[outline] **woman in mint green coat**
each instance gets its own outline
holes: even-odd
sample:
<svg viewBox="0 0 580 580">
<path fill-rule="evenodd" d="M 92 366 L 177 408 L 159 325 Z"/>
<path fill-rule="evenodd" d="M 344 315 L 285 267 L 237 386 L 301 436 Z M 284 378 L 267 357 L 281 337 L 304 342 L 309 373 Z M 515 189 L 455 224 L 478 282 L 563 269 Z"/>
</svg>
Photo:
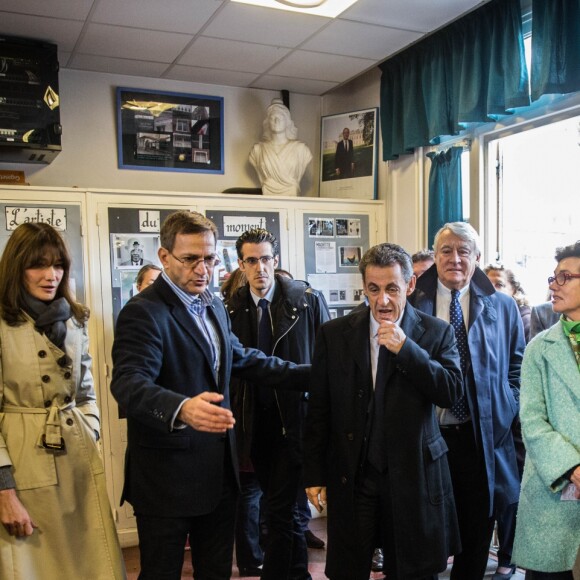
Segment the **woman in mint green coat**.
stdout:
<svg viewBox="0 0 580 580">
<path fill-rule="evenodd" d="M 557 250 L 555 276 L 549 278 L 552 305 L 555 312 L 561 314 L 560 320 L 551 328 L 538 335 L 527 347 L 522 365 L 520 412 L 524 442 L 527 450 L 517 520 L 513 559 L 517 565 L 527 569 L 526 580 L 572 580 L 572 571 L 580 543 L 580 289 L 580 242 Z"/>
</svg>

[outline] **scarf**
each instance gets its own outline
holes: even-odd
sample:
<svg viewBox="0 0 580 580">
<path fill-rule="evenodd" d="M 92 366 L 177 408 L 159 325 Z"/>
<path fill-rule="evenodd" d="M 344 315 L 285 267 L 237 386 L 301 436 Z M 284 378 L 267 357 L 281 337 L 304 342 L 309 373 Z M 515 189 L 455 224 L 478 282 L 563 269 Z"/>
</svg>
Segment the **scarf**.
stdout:
<svg viewBox="0 0 580 580">
<path fill-rule="evenodd" d="M 576 361 L 580 371 L 580 321 L 574 321 L 565 319 L 562 316 L 561 321 L 564 333 L 568 337 L 572 349 L 576 358 Z"/>
<path fill-rule="evenodd" d="M 46 303 L 37 299 L 26 293 L 24 299 L 24 310 L 32 317 L 35 322 L 35 329 L 41 333 L 45 334 L 52 343 L 62 350 L 64 350 L 64 343 L 66 336 L 66 322 L 71 316 L 71 310 L 70 305 L 64 297 L 54 300 L 50 303 Z"/>
</svg>

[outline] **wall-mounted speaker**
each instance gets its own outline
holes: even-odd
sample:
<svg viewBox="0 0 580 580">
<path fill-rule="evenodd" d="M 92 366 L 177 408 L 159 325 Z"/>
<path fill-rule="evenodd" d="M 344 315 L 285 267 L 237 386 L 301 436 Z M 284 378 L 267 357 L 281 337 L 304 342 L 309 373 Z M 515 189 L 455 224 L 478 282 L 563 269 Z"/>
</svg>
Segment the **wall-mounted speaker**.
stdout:
<svg viewBox="0 0 580 580">
<path fill-rule="evenodd" d="M 58 81 L 59 68 L 56 45 L 39 41 L 14 37 L 0 36 L 0 163 L 50 163 L 61 150 L 60 99 Z"/>
</svg>

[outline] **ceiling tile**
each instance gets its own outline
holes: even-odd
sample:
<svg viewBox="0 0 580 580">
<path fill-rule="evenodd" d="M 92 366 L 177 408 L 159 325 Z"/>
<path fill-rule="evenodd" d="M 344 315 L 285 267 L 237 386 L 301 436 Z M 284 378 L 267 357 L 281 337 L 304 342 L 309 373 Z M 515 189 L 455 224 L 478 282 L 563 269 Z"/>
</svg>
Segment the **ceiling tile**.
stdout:
<svg viewBox="0 0 580 580">
<path fill-rule="evenodd" d="M 360 0 L 340 15 L 340 19 L 352 20 L 412 31 L 424 32 L 433 31 L 475 7 L 482 4 L 482 0 L 446 0 L 442 2 L 435 2 L 431 0 L 380 0 Z"/>
<path fill-rule="evenodd" d="M 195 4 L 190 0 L 173 0 L 161 2 L 157 0 L 100 0 L 92 17 L 93 22 L 156 30 L 193 34 L 197 33 L 218 8 L 222 5 L 222 1 L 210 0 L 195 0 Z"/>
<path fill-rule="evenodd" d="M 168 73 L 163 77 L 168 79 L 208 84 L 245 87 L 250 86 L 251 82 L 256 78 L 256 74 L 244 72 L 220 70 L 208 68 L 196 67 L 192 67 L 176 65 L 172 67 Z"/>
<path fill-rule="evenodd" d="M 53 18 L 58 18 L 78 20 L 84 20 L 89 13 L 94 0 L 46 0 L 42 1 L 36 0 L 0 0 L 0 11 L 14 12 L 14 13 L 44 16 L 49 16 Z M 17 31 L 12 32 L 15 35 Z"/>
<path fill-rule="evenodd" d="M 113 26 L 101 24 L 90 24 L 85 35 L 78 48 L 78 53 L 117 57 L 147 61 L 172 63 L 192 38 L 188 35 L 181 34 Z"/>
<path fill-rule="evenodd" d="M 269 74 L 291 77 L 295 77 L 334 82 L 339 83 L 345 81 L 371 67 L 375 64 L 375 60 L 370 60 L 312 52 L 298 50 L 293 52 L 279 64 L 269 70 Z"/>
<path fill-rule="evenodd" d="M 222 40 L 203 36 L 198 38 L 179 60 L 178 64 L 199 66 L 211 68 L 220 68 L 231 70 L 259 73 L 264 72 L 276 63 L 288 53 L 289 49 L 242 42 Z"/>
<path fill-rule="evenodd" d="M 71 59 L 66 68 L 136 76 L 155 77 L 160 77 L 167 68 L 167 64 L 163 63 L 151 62 L 90 55 L 76 54 Z"/>
<path fill-rule="evenodd" d="M 412 32 L 367 24 L 338 20 L 333 22 L 327 27 L 301 46 L 300 49 L 379 60 L 383 59 L 420 38 L 422 33 Z"/>
<path fill-rule="evenodd" d="M 327 18 L 318 17 L 292 13 L 274 9 L 262 8 L 230 2 L 224 9 L 220 11 L 204 31 L 204 35 L 226 39 L 253 42 L 269 45 L 292 47 L 297 46 L 331 21 Z"/>
<path fill-rule="evenodd" d="M 72 51 L 82 29 L 82 22 L 35 16 L 27 16 L 8 13 L 0 13 L 0 34 L 4 34 L 14 36 L 21 36 L 57 44 L 59 50 Z"/>
<path fill-rule="evenodd" d="M 328 91 L 337 86 L 337 83 L 325 81 L 297 78 L 292 78 L 270 75 L 263 75 L 256 81 L 250 85 L 253 88 L 273 90 L 288 90 L 294 93 L 320 95 Z"/>
</svg>

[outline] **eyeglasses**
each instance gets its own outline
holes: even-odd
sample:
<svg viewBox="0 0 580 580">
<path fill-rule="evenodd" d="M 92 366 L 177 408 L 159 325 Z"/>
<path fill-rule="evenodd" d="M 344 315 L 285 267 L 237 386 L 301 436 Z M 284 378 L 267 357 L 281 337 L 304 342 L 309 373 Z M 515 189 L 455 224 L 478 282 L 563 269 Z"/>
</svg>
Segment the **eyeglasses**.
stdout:
<svg viewBox="0 0 580 580">
<path fill-rule="evenodd" d="M 214 254 L 200 258 L 193 256 L 187 256 L 183 258 L 176 257 L 172 252 L 169 252 L 174 259 L 181 263 L 185 267 L 194 270 L 202 261 L 207 269 L 211 269 L 220 264 L 220 259 Z"/>
<path fill-rule="evenodd" d="M 572 274 L 564 272 L 560 272 L 555 276 L 548 277 L 548 283 L 551 284 L 555 282 L 560 286 L 564 286 L 569 280 L 576 278 L 580 278 L 580 274 Z"/>
<path fill-rule="evenodd" d="M 242 260 L 242 263 L 252 267 L 256 266 L 259 262 L 263 265 L 265 266 L 269 264 L 275 258 L 272 256 L 261 256 L 260 258 L 252 257 L 247 258 L 244 260 Z"/>
</svg>

